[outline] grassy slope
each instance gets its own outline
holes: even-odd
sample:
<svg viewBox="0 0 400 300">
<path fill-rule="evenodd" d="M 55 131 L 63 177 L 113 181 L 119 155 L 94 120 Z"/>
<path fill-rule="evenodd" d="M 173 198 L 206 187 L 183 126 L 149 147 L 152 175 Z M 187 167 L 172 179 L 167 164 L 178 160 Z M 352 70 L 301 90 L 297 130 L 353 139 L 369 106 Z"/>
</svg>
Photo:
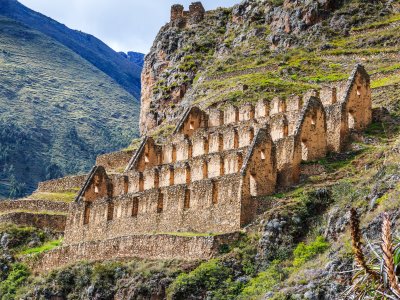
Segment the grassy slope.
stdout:
<svg viewBox="0 0 400 300">
<path fill-rule="evenodd" d="M 20 22 L 25 25 L 42 33 L 56 40 L 84 58 L 112 78 L 137 99 L 140 99 L 140 83 L 141 67 L 136 64 L 131 62 L 120 54 L 116 52 L 100 40 L 93 36 L 76 30 L 73 30 L 58 22 L 26 7 L 17 1 L 13 0 L 0 0 L 0 14 Z"/>
<path fill-rule="evenodd" d="M 356 63 L 362 63 L 373 77 L 372 86 L 375 88 L 399 82 L 400 78 L 399 50 L 400 50 L 399 15 L 395 15 L 391 18 L 382 19 L 383 26 L 372 30 L 360 28 L 351 32 L 349 37 L 333 37 L 327 41 L 318 42 L 307 48 L 299 47 L 279 53 L 274 53 L 267 50 L 272 44 L 265 38 L 250 40 L 239 47 L 232 50 L 231 54 L 220 59 L 212 59 L 197 77 L 202 76 L 206 79 L 195 83 L 193 87 L 196 103 L 209 104 L 220 101 L 241 102 L 256 101 L 263 98 L 271 99 L 277 96 L 286 97 L 291 94 L 301 94 L 308 89 L 317 87 L 322 84 L 328 84 L 340 80 L 347 79 L 352 69 Z M 256 68 L 256 71 L 245 75 L 235 75 L 233 71 Z M 238 89 L 238 82 L 248 85 L 249 89 L 245 91 Z M 224 75 L 224 79 L 220 80 L 212 76 Z M 262 30 L 268 34 L 268 25 Z"/>
<path fill-rule="evenodd" d="M 0 166 L 5 171 L 2 176 L 11 168 L 17 180 L 26 183 L 28 189 L 32 189 L 39 180 L 44 180 L 49 173 L 60 174 L 56 166 L 53 171 L 45 170 L 52 164 L 57 165 L 62 174 L 71 174 L 87 171 L 93 163 L 96 154 L 112 151 L 125 146 L 137 133 L 138 104 L 134 98 L 106 75 L 66 47 L 36 31 L 27 28 L 7 18 L 0 18 L 0 123 L 2 135 L 2 147 L 8 147 L 0 159 Z M 6 185 L 10 182 L 5 177 L 2 186 L 3 194 L 7 193 Z"/>
</svg>

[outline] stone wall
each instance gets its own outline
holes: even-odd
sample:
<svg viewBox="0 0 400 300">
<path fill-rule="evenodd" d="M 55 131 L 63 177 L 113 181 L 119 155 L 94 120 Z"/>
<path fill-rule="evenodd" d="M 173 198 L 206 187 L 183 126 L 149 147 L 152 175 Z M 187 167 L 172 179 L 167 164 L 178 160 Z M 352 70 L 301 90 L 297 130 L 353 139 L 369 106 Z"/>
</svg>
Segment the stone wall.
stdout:
<svg viewBox="0 0 400 300">
<path fill-rule="evenodd" d="M 103 166 L 95 166 L 70 210 L 64 242 L 69 245 L 85 241 L 106 240 L 136 234 L 188 231 L 199 232 L 227 233 L 239 230 L 256 217 L 260 196 L 272 194 L 278 189 L 288 187 L 300 182 L 301 161 L 313 161 L 325 156 L 328 150 L 339 151 L 352 130 L 360 130 L 369 124 L 371 105 L 369 78 L 362 67 L 357 66 L 349 80 L 344 93 L 340 86 L 341 99 L 335 103 L 333 89 L 322 92 L 324 98 L 323 103 L 318 97 L 318 91 L 311 90 L 303 97 L 293 95 L 286 99 L 274 98 L 270 104 L 263 99 L 255 105 L 249 103 L 238 107 L 228 103 L 210 106 L 207 110 L 209 114 L 197 107 L 193 107 L 185 111 L 173 135 L 162 144 L 157 144 L 153 138 L 145 137 L 139 148 L 130 160 L 123 174 L 108 174 Z"/>
<path fill-rule="evenodd" d="M 184 11 L 184 7 L 180 4 L 176 4 L 171 7 L 171 18 L 170 20 L 172 25 L 180 28 L 184 28 L 188 25 L 192 25 L 196 24 L 200 22 L 204 19 L 205 14 L 205 10 L 201 2 L 193 2 L 189 7 L 189 11 Z"/>
<path fill-rule="evenodd" d="M 46 211 L 62 212 L 67 213 L 69 210 L 69 203 L 53 201 L 41 200 L 12 200 L 8 201 L 0 201 L 0 214 L 8 211 L 23 210 L 35 212 Z"/>
<path fill-rule="evenodd" d="M 128 237 L 122 237 L 104 241 L 95 241 L 60 247 L 51 251 L 44 253 L 40 260 L 32 266 L 36 272 L 47 272 L 55 268 L 80 261 L 94 261 L 138 258 L 145 259 L 172 260 L 194 261 L 197 260 L 207 260 L 217 255 L 222 245 L 231 243 L 239 238 L 239 233 L 237 233 L 223 235 L 190 237 L 169 235 L 132 235 Z"/>
<path fill-rule="evenodd" d="M 58 232 L 64 232 L 66 224 L 66 219 L 67 219 L 66 215 L 47 214 L 43 214 L 39 213 L 35 214 L 24 212 L 10 212 L 5 214 L 0 214 L 0 223 L 9 223 L 26 226 L 31 226 L 42 229 L 47 229 Z"/>
<path fill-rule="evenodd" d="M 182 184 L 147 190 L 142 192 L 123 195 L 112 199 L 103 198 L 90 203 L 85 201 L 75 203 L 71 206 L 65 238 L 65 242 L 69 244 L 86 241 L 111 238 L 128 235 L 134 233 L 165 232 L 177 232 L 181 231 L 222 233 L 240 230 L 241 226 L 241 175 L 233 174 L 194 182 L 189 185 Z"/>
<path fill-rule="evenodd" d="M 40 182 L 36 191 L 37 192 L 50 192 L 48 193 L 56 192 L 60 192 L 67 191 L 81 187 L 85 182 L 87 177 L 87 175 L 81 175 L 77 176 L 70 176 L 58 179 L 42 182 Z"/>
<path fill-rule="evenodd" d="M 101 166 L 103 166 L 108 172 L 113 171 L 122 171 L 125 169 L 129 162 L 132 156 L 134 155 L 135 151 L 118 151 L 120 152 L 115 152 L 98 156 L 96 160 L 96 165 Z"/>
</svg>

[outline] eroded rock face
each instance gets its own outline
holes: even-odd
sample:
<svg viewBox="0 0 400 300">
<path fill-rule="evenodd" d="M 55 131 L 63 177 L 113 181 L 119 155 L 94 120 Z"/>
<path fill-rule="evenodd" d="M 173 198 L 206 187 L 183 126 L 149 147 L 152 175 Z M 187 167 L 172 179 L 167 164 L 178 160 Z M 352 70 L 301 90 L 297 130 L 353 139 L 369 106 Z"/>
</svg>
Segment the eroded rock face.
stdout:
<svg viewBox="0 0 400 300">
<path fill-rule="evenodd" d="M 368 3 L 363 4 L 359 7 L 351 7 L 345 10 L 339 9 L 348 1 L 318 0 L 286 0 L 280 5 L 273 5 L 269 0 L 246 0 L 230 9 L 221 9 L 205 12 L 200 11 L 196 18 L 190 18 L 190 12 L 184 11 L 183 6 L 174 6 L 171 12 L 171 22 L 162 27 L 154 42 L 150 52 L 146 57 L 144 69 L 142 75 L 142 102 L 140 122 L 141 133 L 145 135 L 166 121 L 171 122 L 182 113 L 184 108 L 192 104 L 201 96 L 207 96 L 207 89 L 197 88 L 197 83 L 208 77 L 207 70 L 218 61 L 228 60 L 232 56 L 240 56 L 244 59 L 262 43 L 263 47 L 267 48 L 265 53 L 283 52 L 290 48 L 302 47 L 307 49 L 314 47 L 316 42 L 327 41 L 326 47 L 330 47 L 328 40 L 333 35 L 346 36 L 358 20 L 364 20 L 366 15 L 376 15 L 376 9 Z M 383 15 L 395 10 L 389 0 L 380 11 Z"/>
<path fill-rule="evenodd" d="M 293 37 L 315 25 L 333 8 L 333 1 L 328 0 L 312 1 L 300 1 L 286 0 L 282 6 L 272 6 L 269 1 L 262 1 L 246 0 L 230 9 L 220 9 L 200 14 L 202 17 L 190 18 L 190 12 L 181 11 L 183 7 L 173 6 L 171 10 L 171 22 L 162 27 L 154 42 L 150 52 L 146 57 L 142 77 L 142 101 L 140 123 L 141 134 L 146 134 L 166 120 L 172 120 L 182 111 L 181 104 L 189 105 L 194 99 L 188 99 L 187 95 L 190 94 L 193 81 L 197 74 L 204 66 L 204 57 L 212 55 L 219 58 L 232 54 L 232 48 L 239 47 L 253 38 L 264 38 L 262 28 L 252 28 L 254 24 L 269 25 L 271 32 L 269 36 L 273 49 L 291 47 L 300 41 Z M 227 46 L 226 41 L 230 36 L 234 36 L 231 47 Z M 188 18 L 193 21 L 181 22 L 177 22 L 183 18 Z"/>
<path fill-rule="evenodd" d="M 167 83 L 174 84 L 178 84 L 178 79 L 172 76 L 178 73 L 175 71 L 165 77 L 165 72 L 167 68 L 178 64 L 179 60 L 181 56 L 174 53 L 181 47 L 183 36 L 178 33 L 179 29 L 170 23 L 162 28 L 156 39 L 150 52 L 146 57 L 144 67 L 142 74 L 142 88 L 141 105 L 140 128 L 141 134 L 145 134 L 151 129 L 160 124 L 161 120 L 165 119 L 165 110 L 170 102 L 179 100 L 184 96 L 184 92 L 174 93 L 177 89 L 175 86 L 173 90 L 164 93 L 155 93 L 156 84 L 165 79 Z M 186 89 L 185 85 L 181 83 L 180 90 L 185 91 Z"/>
</svg>

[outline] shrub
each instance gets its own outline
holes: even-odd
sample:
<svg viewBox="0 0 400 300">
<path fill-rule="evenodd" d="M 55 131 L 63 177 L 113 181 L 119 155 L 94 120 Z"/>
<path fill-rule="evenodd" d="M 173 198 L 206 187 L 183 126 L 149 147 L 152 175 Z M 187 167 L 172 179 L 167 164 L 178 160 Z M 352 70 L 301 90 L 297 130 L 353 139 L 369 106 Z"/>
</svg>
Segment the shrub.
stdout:
<svg viewBox="0 0 400 300">
<path fill-rule="evenodd" d="M 325 250 L 329 248 L 329 243 L 322 236 L 318 236 L 315 241 L 307 245 L 304 243 L 300 243 L 296 248 L 294 251 L 294 258 L 293 265 L 296 267 L 303 265 L 303 264 L 317 255 L 324 252 Z"/>
<path fill-rule="evenodd" d="M 41 230 L 31 227 L 22 227 L 10 224 L 0 225 L 0 234 L 7 233 L 9 236 L 8 248 L 13 249 L 22 247 L 27 244 L 33 240 L 37 240 L 43 243 L 46 239 L 46 234 Z"/>
<path fill-rule="evenodd" d="M 12 269 L 8 276 L 5 280 L 0 283 L 0 296 L 2 300 L 14 299 L 15 294 L 18 289 L 25 281 L 29 275 L 30 274 L 28 269 L 26 265 L 19 263 L 17 263 L 12 266 Z"/>
<path fill-rule="evenodd" d="M 267 270 L 259 273 L 256 277 L 252 278 L 243 290 L 238 299 L 258 299 L 275 285 L 282 280 L 283 277 L 286 276 L 283 270 L 279 266 L 279 261 L 273 261 Z"/>
<path fill-rule="evenodd" d="M 184 273 L 178 276 L 168 289 L 168 299 L 188 299 L 188 294 L 194 297 L 197 295 L 204 295 L 208 291 L 212 291 L 211 299 L 231 299 L 237 296 L 242 288 L 243 284 L 240 282 L 235 282 L 233 279 L 233 270 L 225 265 L 218 259 L 213 259 L 204 263 L 203 263 L 197 268 L 188 274 Z"/>
</svg>

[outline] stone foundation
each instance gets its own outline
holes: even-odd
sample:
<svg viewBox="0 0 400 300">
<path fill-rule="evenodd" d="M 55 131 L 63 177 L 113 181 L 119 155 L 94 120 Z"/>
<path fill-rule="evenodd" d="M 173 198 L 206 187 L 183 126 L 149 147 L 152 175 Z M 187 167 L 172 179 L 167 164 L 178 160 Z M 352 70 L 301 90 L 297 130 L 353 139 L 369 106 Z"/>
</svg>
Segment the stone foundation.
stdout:
<svg viewBox="0 0 400 300">
<path fill-rule="evenodd" d="M 7 223 L 25 226 L 30 226 L 42 229 L 47 229 L 58 232 L 64 232 L 66 223 L 66 215 L 46 214 L 37 213 L 37 214 L 22 212 L 10 212 L 0 216 L 0 223 Z"/>
<path fill-rule="evenodd" d="M 75 189 L 80 187 L 85 183 L 87 176 L 88 175 L 80 175 L 76 176 L 70 176 L 58 179 L 46 181 L 44 182 L 40 182 L 36 191 L 37 192 L 50 192 L 48 193 L 57 192 L 61 192 L 70 190 Z"/>
<path fill-rule="evenodd" d="M 13 200 L 9 201 L 0 201 L 0 212 L 14 211 L 17 210 L 24 210 L 34 212 L 46 211 L 50 211 L 68 213 L 69 209 L 69 203 L 52 201 L 42 200 Z"/>
<path fill-rule="evenodd" d="M 225 235 L 211 236 L 202 236 L 190 237 L 169 235 L 165 234 L 145 235 L 135 235 L 127 237 L 122 237 L 109 240 L 88 242 L 61 247 L 45 253 L 39 261 L 33 267 L 36 272 L 46 272 L 65 265 L 75 263 L 79 261 L 98 261 L 120 259 L 131 259 L 136 258 L 158 260 L 181 260 L 185 261 L 206 260 L 214 257 L 219 254 L 219 250 L 222 245 L 231 243 L 239 238 L 240 233 L 234 233 Z"/>
<path fill-rule="evenodd" d="M 120 152 L 115 152 L 98 156 L 96 160 L 96 165 L 100 165 L 104 167 L 108 172 L 111 171 L 123 171 L 133 155 L 134 155 L 135 151 L 118 151 Z"/>
</svg>

